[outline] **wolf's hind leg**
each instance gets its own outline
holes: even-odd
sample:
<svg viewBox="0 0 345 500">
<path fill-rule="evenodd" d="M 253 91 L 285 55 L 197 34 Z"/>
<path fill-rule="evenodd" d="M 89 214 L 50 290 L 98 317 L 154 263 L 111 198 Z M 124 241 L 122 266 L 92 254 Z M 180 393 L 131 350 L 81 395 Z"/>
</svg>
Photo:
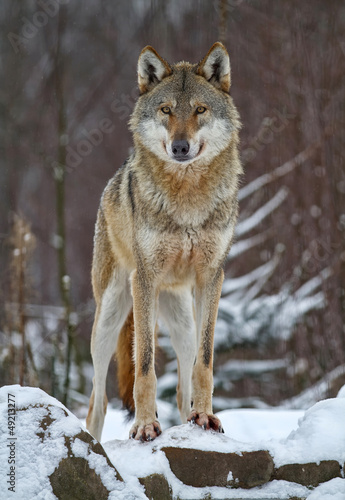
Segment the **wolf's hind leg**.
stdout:
<svg viewBox="0 0 345 500">
<path fill-rule="evenodd" d="M 191 410 L 192 378 L 192 373 L 196 355 L 196 330 L 193 312 L 193 300 L 191 290 L 186 289 L 182 292 L 162 292 L 159 299 L 160 309 L 160 313 L 170 332 L 172 344 L 177 356 L 178 366 L 177 402 L 182 422 L 186 423 Z"/>
<path fill-rule="evenodd" d="M 103 427 L 107 401 L 105 396 L 106 380 L 107 373 L 110 361 L 115 351 L 119 333 L 123 325 L 132 306 L 132 303 L 128 281 L 124 273 L 116 273 L 117 275 L 112 277 L 107 287 L 97 308 L 92 334 L 91 347 L 91 351 L 94 368 L 93 390 L 90 400 L 89 412 L 86 421 L 88 430 L 96 439 L 100 441 Z"/>
</svg>

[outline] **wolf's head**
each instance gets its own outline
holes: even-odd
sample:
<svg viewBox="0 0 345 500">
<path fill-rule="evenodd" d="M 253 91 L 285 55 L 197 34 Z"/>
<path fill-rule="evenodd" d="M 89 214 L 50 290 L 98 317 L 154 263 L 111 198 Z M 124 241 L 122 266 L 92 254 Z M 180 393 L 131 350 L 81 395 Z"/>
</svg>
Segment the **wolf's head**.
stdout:
<svg viewBox="0 0 345 500">
<path fill-rule="evenodd" d="M 224 46 L 217 41 L 211 48 L 205 57 L 197 64 L 181 62 L 171 66 L 150 46 L 145 47 L 140 55 L 138 63 L 138 84 L 141 93 L 131 118 L 130 125 L 136 139 L 158 157 L 166 162 L 185 165 L 198 160 L 209 162 L 216 156 L 229 146 L 233 133 L 240 128 L 240 124 L 238 114 L 229 94 L 231 80 L 229 56 Z"/>
</svg>

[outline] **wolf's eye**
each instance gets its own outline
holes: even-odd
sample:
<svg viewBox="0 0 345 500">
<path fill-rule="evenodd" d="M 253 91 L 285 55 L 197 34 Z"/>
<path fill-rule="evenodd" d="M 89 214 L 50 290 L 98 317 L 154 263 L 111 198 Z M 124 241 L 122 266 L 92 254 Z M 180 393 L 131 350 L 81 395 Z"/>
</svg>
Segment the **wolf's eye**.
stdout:
<svg viewBox="0 0 345 500">
<path fill-rule="evenodd" d="M 205 112 L 206 110 L 207 109 L 203 106 L 198 106 L 196 109 L 197 114 L 201 114 Z"/>
<path fill-rule="evenodd" d="M 165 114 L 170 114 L 171 112 L 171 108 L 169 106 L 165 106 L 161 108 L 161 111 Z"/>
</svg>

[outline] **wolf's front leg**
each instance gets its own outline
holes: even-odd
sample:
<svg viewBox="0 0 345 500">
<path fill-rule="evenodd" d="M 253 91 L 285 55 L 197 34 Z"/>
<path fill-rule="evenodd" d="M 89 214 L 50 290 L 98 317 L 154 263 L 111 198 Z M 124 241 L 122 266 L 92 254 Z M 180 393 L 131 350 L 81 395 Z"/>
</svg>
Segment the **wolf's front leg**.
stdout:
<svg viewBox="0 0 345 500">
<path fill-rule="evenodd" d="M 134 315 L 135 341 L 135 380 L 134 389 L 135 411 L 135 422 L 130 432 L 130 437 L 143 441 L 149 441 L 154 439 L 161 434 L 160 424 L 156 419 L 156 377 L 154 367 L 154 351 L 155 347 L 154 334 L 157 312 L 157 298 L 152 282 L 145 272 L 136 270 L 132 276 L 133 311 Z"/>
<path fill-rule="evenodd" d="M 212 278 L 197 285 L 195 292 L 196 312 L 198 343 L 198 350 L 197 357 L 193 372 L 193 407 L 188 420 L 206 429 L 213 429 L 219 432 L 224 432 L 220 420 L 213 414 L 212 405 L 213 379 L 213 362 L 214 332 L 217 315 L 219 301 L 223 279 L 223 270 L 219 269 Z"/>
</svg>

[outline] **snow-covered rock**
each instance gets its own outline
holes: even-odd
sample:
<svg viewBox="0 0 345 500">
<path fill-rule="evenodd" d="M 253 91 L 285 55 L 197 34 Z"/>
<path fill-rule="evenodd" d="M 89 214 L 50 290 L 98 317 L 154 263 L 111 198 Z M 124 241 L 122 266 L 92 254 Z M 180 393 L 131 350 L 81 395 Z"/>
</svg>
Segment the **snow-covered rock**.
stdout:
<svg viewBox="0 0 345 500">
<path fill-rule="evenodd" d="M 268 431 L 257 433 L 257 440 L 235 441 L 236 418 L 241 414 L 234 412 L 222 412 L 222 421 L 228 430 L 228 435 L 209 432 L 190 424 L 168 428 L 154 442 L 142 443 L 126 438 L 106 442 L 102 447 L 83 427 L 78 419 L 59 402 L 39 389 L 17 386 L 2 387 L 0 391 L 0 498 L 6 500 L 10 498 L 52 500 L 57 498 L 62 500 L 143 499 L 147 498 L 163 500 L 172 498 L 189 499 L 272 499 L 345 500 L 344 464 L 345 460 L 345 398 L 339 398 L 322 401 L 313 406 L 300 418 L 293 431 L 272 432 L 272 439 Z M 287 411 L 272 410 L 269 427 L 279 426 L 286 428 Z M 259 416 L 258 410 L 253 410 L 251 427 L 262 426 L 267 410 Z M 249 426 L 250 421 L 248 412 L 246 417 Z M 115 416 L 115 412 L 110 412 L 109 417 Z M 116 427 L 118 420 L 111 423 Z"/>
<path fill-rule="evenodd" d="M 175 498 L 186 499 L 202 499 L 208 497 L 218 499 L 287 499 L 292 497 L 306 499 L 311 493 L 311 489 L 321 482 L 338 491 L 333 500 L 345 500 L 345 480 L 343 474 L 345 459 L 345 399 L 337 398 L 319 402 L 305 413 L 285 410 L 236 410 L 221 412 L 220 417 L 228 435 L 205 431 L 190 424 L 182 425 L 166 429 L 161 436 L 151 443 L 141 443 L 131 440 L 116 440 L 105 442 L 103 445 L 109 457 L 125 481 L 134 487 L 138 484 L 139 478 L 156 474 L 166 478 Z M 245 489 L 242 487 L 255 486 L 255 481 L 251 484 L 240 483 L 240 479 L 251 474 L 255 475 L 263 464 L 255 468 L 255 453 L 265 451 L 265 458 L 268 458 L 265 474 L 270 470 L 266 484 Z M 251 427 L 264 427 L 264 432 L 257 430 L 257 441 L 244 440 L 245 433 L 238 420 L 249 422 L 252 413 Z M 231 470 L 230 457 L 236 455 L 240 458 L 252 453 L 254 458 L 250 470 L 245 472 L 234 463 Z M 287 431 L 283 438 L 284 428 L 289 430 L 288 420 L 296 422 L 296 429 Z M 240 429 L 242 442 L 235 440 L 236 429 Z M 272 457 L 274 468 L 269 469 L 269 457 Z M 269 426 L 271 426 L 273 438 L 269 438 Z M 222 470 L 229 461 L 228 471 Z M 265 414 L 268 425 L 264 426 Z M 254 430 L 247 435 L 255 436 Z M 296 412 L 301 418 L 295 420 Z"/>
<path fill-rule="evenodd" d="M 137 498 L 125 484 L 101 446 L 82 426 L 79 420 L 57 400 L 39 389 L 16 385 L 1 387 L 0 393 L 0 496 L 2 500 L 17 498 L 30 500 L 37 499 L 81 499 L 86 500 L 115 498 L 124 500 Z"/>
</svg>

